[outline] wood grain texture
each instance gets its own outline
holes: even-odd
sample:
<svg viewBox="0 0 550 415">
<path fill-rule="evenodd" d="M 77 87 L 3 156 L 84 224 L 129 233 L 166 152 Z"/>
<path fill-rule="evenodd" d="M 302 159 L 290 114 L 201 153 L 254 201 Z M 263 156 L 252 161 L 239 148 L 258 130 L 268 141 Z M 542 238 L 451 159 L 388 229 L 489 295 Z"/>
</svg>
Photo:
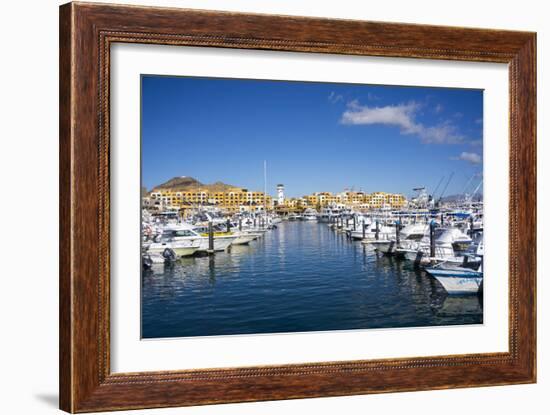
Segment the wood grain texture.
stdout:
<svg viewBox="0 0 550 415">
<path fill-rule="evenodd" d="M 213 12 L 160 8 L 71 3 L 60 8 L 60 407 L 67 412 L 80 412 L 343 395 L 534 382 L 536 377 L 535 291 L 536 287 L 536 37 L 533 33 L 385 23 Z M 509 352 L 458 356 L 296 364 L 292 365 L 122 374 L 110 372 L 109 313 L 109 228 L 109 89 L 110 45 L 116 42 L 275 50 L 299 52 L 457 60 L 508 63 L 510 70 L 510 313 Z"/>
</svg>

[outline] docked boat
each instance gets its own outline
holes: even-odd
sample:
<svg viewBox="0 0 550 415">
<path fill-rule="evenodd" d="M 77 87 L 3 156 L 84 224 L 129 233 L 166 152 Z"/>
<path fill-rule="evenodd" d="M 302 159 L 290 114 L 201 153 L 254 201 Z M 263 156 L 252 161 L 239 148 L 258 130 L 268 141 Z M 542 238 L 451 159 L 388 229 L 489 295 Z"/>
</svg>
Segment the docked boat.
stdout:
<svg viewBox="0 0 550 415">
<path fill-rule="evenodd" d="M 142 254 L 142 265 L 144 269 L 150 269 L 157 265 L 162 265 L 172 263 L 176 261 L 178 257 L 174 250 L 170 248 L 165 248 L 162 253 L 156 252 L 151 253 L 147 252 Z"/>
<path fill-rule="evenodd" d="M 191 256 L 200 249 L 200 240 L 195 243 L 188 243 L 187 241 L 169 242 L 163 242 L 153 243 L 149 246 L 148 251 L 151 254 L 162 254 L 166 248 L 173 250 L 172 251 L 179 257 Z"/>
<path fill-rule="evenodd" d="M 246 245 L 255 240 L 261 236 L 261 234 L 252 233 L 250 232 L 243 231 L 239 232 L 233 232 L 233 234 L 237 237 L 233 241 L 231 245 Z"/>
<path fill-rule="evenodd" d="M 472 238 L 460 230 L 456 228 L 448 228 L 447 231 L 439 238 L 447 238 L 447 241 L 450 242 L 453 248 L 456 253 L 466 252 L 469 248 L 472 243 Z"/>
<path fill-rule="evenodd" d="M 465 262 L 464 254 L 466 254 L 472 243 L 472 239 L 457 228 L 435 228 L 434 255 L 431 257 L 430 240 L 429 233 L 424 235 L 420 241 L 416 242 L 413 241 L 400 247 L 398 253 L 403 256 L 408 260 L 423 264 L 435 262 L 447 262 L 459 265 Z"/>
<path fill-rule="evenodd" d="M 365 230 L 364 239 L 363 236 L 363 231 L 351 231 L 351 238 L 357 239 L 361 239 L 363 244 L 369 244 L 382 245 L 382 242 L 387 242 L 391 241 L 391 237 L 395 235 L 394 228 L 389 226 L 374 222 L 373 222 L 366 226 Z M 360 232 L 360 238 L 358 238 L 358 233 L 356 232 Z"/>
<path fill-rule="evenodd" d="M 437 280 L 449 294 L 476 294 L 482 285 L 483 279 L 482 265 L 480 264 L 479 270 L 473 270 L 468 268 L 450 265 L 443 263 L 429 268 L 425 268 L 426 272 Z"/>
<path fill-rule="evenodd" d="M 397 242 L 396 238 L 392 237 L 388 239 L 374 242 L 375 247 L 380 253 L 388 254 L 405 255 L 408 248 L 414 244 L 417 244 L 426 234 L 426 230 L 430 228 L 424 224 L 411 224 L 403 227 L 399 232 L 399 245 Z M 393 232 L 395 235 L 395 230 Z"/>
<path fill-rule="evenodd" d="M 225 230 L 219 229 L 217 226 L 214 230 L 213 241 L 213 251 L 223 251 L 227 250 L 236 239 L 240 235 L 237 235 L 232 232 L 228 232 Z M 208 225 L 200 225 L 195 227 L 192 229 L 202 237 L 198 252 L 207 252 L 209 249 Z"/>
<path fill-rule="evenodd" d="M 261 231 L 254 231 L 254 229 L 246 225 L 243 226 L 242 221 L 240 224 L 236 222 L 228 222 L 226 221 L 221 224 L 216 225 L 215 228 L 218 234 L 225 232 L 226 235 L 230 232 L 231 235 L 236 236 L 236 239 L 230 245 L 246 245 L 255 240 L 263 236 L 267 228 L 262 228 Z"/>
<path fill-rule="evenodd" d="M 371 230 L 375 232 L 375 228 L 373 225 L 373 221 L 369 218 L 358 214 L 357 219 L 357 224 L 354 229 L 349 230 L 348 234 L 351 239 L 357 240 L 361 240 L 365 237 L 367 237 L 367 233 L 371 233 Z M 363 227 L 365 227 L 365 232 L 363 232 Z"/>
<path fill-rule="evenodd" d="M 327 223 L 329 223 L 338 218 L 344 213 L 344 209 L 335 205 L 328 205 L 330 206 L 322 207 L 321 210 L 317 216 L 317 218 L 318 222 Z"/>
<path fill-rule="evenodd" d="M 272 225 L 276 225 L 282 222 L 282 219 L 278 216 L 271 216 L 268 218 L 268 222 Z"/>
<path fill-rule="evenodd" d="M 316 210 L 311 208 L 309 208 L 305 210 L 302 215 L 302 220 L 307 221 L 317 221 L 317 218 L 318 214 Z"/>
<path fill-rule="evenodd" d="M 200 249 L 203 238 L 188 225 L 182 224 L 184 225 L 172 225 L 165 227 L 160 235 L 155 240 L 146 247 L 148 253 L 152 255 L 164 253 L 166 249 L 171 249 L 177 257 L 191 256 Z"/>
<path fill-rule="evenodd" d="M 287 216 L 287 220 L 292 221 L 302 220 L 302 216 L 298 214 L 292 213 L 291 213 Z"/>
</svg>

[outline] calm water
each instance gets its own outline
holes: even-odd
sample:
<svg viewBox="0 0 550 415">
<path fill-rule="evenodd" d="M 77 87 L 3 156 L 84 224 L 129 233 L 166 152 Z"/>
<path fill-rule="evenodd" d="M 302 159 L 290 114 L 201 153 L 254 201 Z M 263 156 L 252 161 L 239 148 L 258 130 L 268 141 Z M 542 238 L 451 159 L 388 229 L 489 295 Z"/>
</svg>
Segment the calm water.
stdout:
<svg viewBox="0 0 550 415">
<path fill-rule="evenodd" d="M 313 331 L 467 324 L 482 323 L 482 298 L 477 296 L 448 296 L 438 282 L 406 262 L 365 250 L 360 242 L 348 240 L 345 235 L 335 233 L 324 224 L 304 222 L 286 222 L 248 246 L 231 247 L 231 253 L 217 253 L 213 256 L 185 258 L 171 266 L 157 266 L 143 274 L 142 289 L 142 336 L 146 338 Z"/>
</svg>

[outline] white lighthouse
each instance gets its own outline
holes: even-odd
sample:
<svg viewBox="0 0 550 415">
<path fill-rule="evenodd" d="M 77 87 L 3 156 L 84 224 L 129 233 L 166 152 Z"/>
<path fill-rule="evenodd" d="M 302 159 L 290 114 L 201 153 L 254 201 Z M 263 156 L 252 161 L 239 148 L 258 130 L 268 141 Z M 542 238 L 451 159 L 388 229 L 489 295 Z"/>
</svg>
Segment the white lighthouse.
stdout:
<svg viewBox="0 0 550 415">
<path fill-rule="evenodd" d="M 277 188 L 278 205 L 283 205 L 284 203 L 284 186 L 283 184 L 279 184 L 278 183 Z"/>
</svg>

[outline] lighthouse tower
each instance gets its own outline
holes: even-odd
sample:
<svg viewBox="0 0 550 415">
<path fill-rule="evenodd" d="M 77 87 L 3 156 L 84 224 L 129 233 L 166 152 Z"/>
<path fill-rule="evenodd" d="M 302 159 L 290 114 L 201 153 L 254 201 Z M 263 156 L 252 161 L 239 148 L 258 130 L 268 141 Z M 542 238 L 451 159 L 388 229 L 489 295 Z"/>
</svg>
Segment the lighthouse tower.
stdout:
<svg viewBox="0 0 550 415">
<path fill-rule="evenodd" d="M 277 195 L 278 205 L 280 205 L 284 204 L 284 185 L 282 184 L 278 184 L 277 187 Z"/>
</svg>

